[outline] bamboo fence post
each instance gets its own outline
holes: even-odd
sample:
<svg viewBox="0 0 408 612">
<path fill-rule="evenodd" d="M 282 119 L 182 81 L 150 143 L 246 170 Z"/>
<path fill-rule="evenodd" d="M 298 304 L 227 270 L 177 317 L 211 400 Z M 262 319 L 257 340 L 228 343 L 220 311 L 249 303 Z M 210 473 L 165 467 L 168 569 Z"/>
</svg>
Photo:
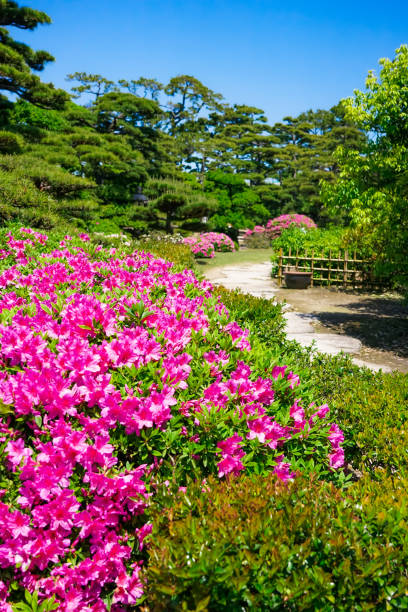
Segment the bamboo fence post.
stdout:
<svg viewBox="0 0 408 612">
<path fill-rule="evenodd" d="M 282 285 L 282 273 L 283 255 L 283 251 L 281 247 L 279 253 L 278 273 L 278 286 L 281 287 Z"/>
<path fill-rule="evenodd" d="M 295 267 L 297 271 L 298 265 L 298 247 L 296 250 L 296 258 Z"/>
<path fill-rule="evenodd" d="M 311 262 L 311 285 L 313 288 L 314 280 L 313 278 L 314 274 L 314 249 L 312 249 Z"/>
<path fill-rule="evenodd" d="M 346 249 L 344 252 L 344 260 L 343 279 L 343 284 L 346 289 L 347 286 L 347 266 L 348 256 L 348 252 Z"/>
<path fill-rule="evenodd" d="M 356 287 L 357 270 L 356 263 L 356 250 L 354 250 L 353 259 L 353 271 L 354 269 L 353 278 L 353 289 L 357 288 Z"/>
<path fill-rule="evenodd" d="M 329 260 L 328 277 L 328 285 L 330 288 L 331 284 L 331 266 L 332 252 L 330 248 L 329 253 Z"/>
</svg>

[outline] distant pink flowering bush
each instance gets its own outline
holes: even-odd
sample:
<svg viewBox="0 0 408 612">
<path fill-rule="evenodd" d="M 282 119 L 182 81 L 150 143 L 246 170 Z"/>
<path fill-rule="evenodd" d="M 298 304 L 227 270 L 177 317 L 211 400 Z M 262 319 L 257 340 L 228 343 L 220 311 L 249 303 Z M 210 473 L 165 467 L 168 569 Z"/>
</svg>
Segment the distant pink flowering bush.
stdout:
<svg viewBox="0 0 408 612">
<path fill-rule="evenodd" d="M 183 240 L 183 243 L 189 245 L 193 254 L 197 257 L 208 258 L 213 258 L 215 254 L 215 249 L 213 244 L 208 240 L 200 236 L 198 237 L 188 237 Z"/>
<path fill-rule="evenodd" d="M 191 248 L 192 251 L 195 256 L 200 257 L 213 258 L 215 252 L 231 252 L 235 250 L 235 246 L 233 240 L 228 236 L 226 234 L 214 232 L 207 232 L 195 237 L 188 237 L 183 240 L 184 244 L 188 244 Z"/>
<path fill-rule="evenodd" d="M 257 225 L 251 230 L 252 229 L 247 229 L 244 234 L 244 237 L 248 237 L 254 234 L 262 234 L 266 232 L 266 228 L 263 226 Z"/>
<path fill-rule="evenodd" d="M 275 218 L 268 221 L 266 227 L 267 232 L 270 234 L 271 239 L 278 237 L 284 229 L 286 229 L 292 225 L 301 226 L 308 228 L 315 228 L 317 227 L 313 220 L 305 215 L 293 214 L 286 214 Z"/>
<path fill-rule="evenodd" d="M 265 347 L 261 356 L 251 346 L 248 332 L 233 321 L 208 282 L 199 282 L 192 271 L 176 272 L 170 263 L 146 253 L 92 247 L 86 236 L 65 238 L 56 250 L 43 252 L 48 237 L 25 229 L 27 240 L 8 235 L 5 258 L 10 263 L 0 274 L 0 525 L 0 610 L 11 611 L 10 603 L 21 600 L 24 589 L 39 593 L 39 601 L 54 595 L 61 611 L 120 611 L 136 605 L 144 591 L 140 575 L 151 526 L 145 514 L 159 485 L 185 487 L 190 477 L 200 481 L 213 472 L 223 478 L 256 469 L 258 474 L 269 470 L 285 482 L 312 463 L 329 472 L 343 466 L 342 431 L 327 419 L 328 406 L 316 406 L 301 399 L 299 377 L 283 365 L 276 365 Z"/>
<path fill-rule="evenodd" d="M 213 232 L 209 232 L 201 234 L 201 238 L 205 239 L 212 243 L 216 252 L 231 252 L 235 251 L 235 246 L 233 240 L 227 235 L 223 233 Z"/>
<path fill-rule="evenodd" d="M 317 227 L 313 220 L 305 215 L 293 214 L 285 214 L 270 220 L 267 222 L 266 226 L 255 226 L 253 230 L 249 229 L 244 233 L 244 239 L 247 245 L 254 248 L 267 246 L 271 241 L 280 236 L 283 231 L 293 225 L 311 229 Z"/>
</svg>

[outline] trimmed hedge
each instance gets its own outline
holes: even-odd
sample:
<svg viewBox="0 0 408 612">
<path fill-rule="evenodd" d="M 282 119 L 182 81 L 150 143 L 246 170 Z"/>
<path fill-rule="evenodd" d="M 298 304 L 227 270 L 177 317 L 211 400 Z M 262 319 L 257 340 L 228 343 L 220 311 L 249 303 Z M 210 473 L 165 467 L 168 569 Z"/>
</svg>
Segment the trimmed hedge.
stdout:
<svg viewBox="0 0 408 612">
<path fill-rule="evenodd" d="M 222 482 L 210 478 L 206 484 L 194 483 L 184 492 L 163 495 L 152 508 L 153 531 L 150 540 L 149 559 L 145 575 L 148 581 L 147 610 L 200 610 L 237 612 L 244 610 L 311 610 L 331 611 L 408 609 L 408 539 L 407 532 L 408 510 L 405 494 L 408 482 L 388 477 L 379 483 L 363 479 L 343 494 L 331 484 L 301 477 L 286 486 L 277 482 L 273 475 L 265 478 L 243 478 Z"/>
<path fill-rule="evenodd" d="M 177 267 L 177 269 L 189 269 L 196 270 L 196 264 L 194 256 L 189 246 L 185 244 L 153 240 L 147 240 L 137 242 L 137 248 L 151 253 L 174 263 Z"/>
<path fill-rule="evenodd" d="M 282 305 L 265 298 L 256 297 L 249 294 L 245 294 L 238 290 L 230 290 L 222 286 L 215 288 L 215 294 L 220 296 L 221 302 L 232 312 L 235 319 L 242 325 L 249 328 L 251 332 L 251 336 L 255 336 L 262 342 L 268 343 L 270 346 L 282 344 L 285 338 L 284 330 L 286 323 L 282 311 Z"/>
</svg>

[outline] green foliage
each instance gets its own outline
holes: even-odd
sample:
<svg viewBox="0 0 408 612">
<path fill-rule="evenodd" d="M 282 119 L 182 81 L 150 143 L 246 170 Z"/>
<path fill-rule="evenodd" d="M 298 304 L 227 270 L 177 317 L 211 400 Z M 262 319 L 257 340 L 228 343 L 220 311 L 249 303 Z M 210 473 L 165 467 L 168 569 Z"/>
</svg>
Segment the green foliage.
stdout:
<svg viewBox="0 0 408 612">
<path fill-rule="evenodd" d="M 408 375 L 395 372 L 394 374 L 377 374 L 365 379 L 352 375 L 345 376 L 332 391 L 330 399 L 333 416 L 346 433 L 346 449 L 349 461 L 357 469 L 368 471 L 378 478 L 383 473 L 408 475 L 408 459 L 406 450 L 408 446 Z"/>
<path fill-rule="evenodd" d="M 257 337 L 261 342 L 265 342 L 270 346 L 280 344 L 284 338 L 284 333 L 285 321 L 282 314 L 282 305 L 269 299 L 257 297 L 248 294 L 244 294 L 239 290 L 229 290 L 222 286 L 215 289 L 216 295 L 220 296 L 221 301 L 233 315 L 234 320 L 236 320 L 243 326 L 250 329 L 252 335 Z"/>
<path fill-rule="evenodd" d="M 363 479 L 343 493 L 330 484 L 300 477 L 286 487 L 270 476 L 265 478 L 245 477 L 220 483 L 213 478 L 189 486 L 186 492 L 163 495 L 152 508 L 153 533 L 150 539 L 149 558 L 146 572 L 149 610 L 219 610 L 238 611 L 250 609 L 269 610 L 377 610 L 404 609 L 408 606 L 408 580 L 405 569 L 408 558 L 406 531 L 408 509 L 404 500 L 407 481 L 388 478 L 379 483 Z"/>
<path fill-rule="evenodd" d="M 5 131 L 0 131 L 0 154 L 12 154 L 21 152 L 23 144 L 23 139 L 17 134 L 11 132 Z"/>
<path fill-rule="evenodd" d="M 324 185 L 322 194 L 332 215 L 342 215 L 349 220 L 354 228 L 354 236 L 360 240 L 363 248 L 374 252 L 380 261 L 393 261 L 400 264 L 400 281 L 406 284 L 408 276 L 404 258 L 408 247 L 407 185 L 408 167 L 407 143 L 408 119 L 404 111 L 407 101 L 408 46 L 402 46 L 397 50 L 394 60 L 384 59 L 380 60 L 380 73 L 378 77 L 371 71 L 367 77 L 365 92 L 356 91 L 354 97 L 343 101 L 349 118 L 370 134 L 370 138 L 362 149 L 361 154 L 341 148 L 337 155 L 340 168 L 340 179 L 332 186 Z"/>
<path fill-rule="evenodd" d="M 47 229 L 53 228 L 63 219 L 81 227 L 86 227 L 98 208 L 98 203 L 87 197 L 87 190 L 94 188 L 94 184 L 87 180 L 73 175 L 58 166 L 50 164 L 30 154 L 0 157 L 0 194 L 1 198 L 0 217 L 5 221 L 20 221 L 38 228 Z"/>
<path fill-rule="evenodd" d="M 55 602 L 54 596 L 45 600 L 38 602 L 38 595 L 37 591 L 32 594 L 26 590 L 25 593 L 25 602 L 16 603 L 12 605 L 13 612 L 49 612 L 57 609 L 60 605 Z"/>
<path fill-rule="evenodd" d="M 54 132 L 60 132 L 69 129 L 70 125 L 62 112 L 54 110 L 40 108 L 24 100 L 20 99 L 13 106 L 9 115 L 9 121 L 11 125 L 24 130 L 25 126 L 27 133 L 31 129 L 39 129 Z"/>
<path fill-rule="evenodd" d="M 0 169 L 0 197 L 1 201 L 0 208 L 0 216 L 3 222 L 25 218 L 27 220 L 32 216 L 39 214 L 44 211 L 44 219 L 48 218 L 46 212 L 52 215 L 52 201 L 47 194 L 36 189 L 32 182 L 28 179 Z M 35 224 L 36 227 L 44 227 L 43 224 Z"/>
<path fill-rule="evenodd" d="M 301 252 L 314 250 L 316 255 L 324 256 L 329 254 L 330 250 L 335 253 L 342 249 L 346 248 L 346 241 L 345 230 L 339 227 L 325 228 L 317 228 L 307 229 L 293 225 L 283 230 L 280 236 L 272 240 L 271 245 L 275 251 L 278 251 L 281 247 L 286 254 L 291 249 L 293 253 L 297 250 Z"/>
<path fill-rule="evenodd" d="M 262 204 L 257 194 L 248 187 L 243 176 L 219 170 L 207 172 L 203 190 L 217 198 L 218 206 L 216 213 L 211 216 L 209 221 L 211 229 L 226 233 L 231 226 L 237 229 L 244 227 L 253 227 L 254 224 L 266 221 L 269 217 L 269 212 Z"/>
<path fill-rule="evenodd" d="M 34 75 L 32 71 L 42 71 L 46 63 L 55 60 L 47 51 L 33 51 L 28 45 L 15 41 L 9 34 L 8 29 L 0 27 L 0 90 L 7 91 L 44 108 L 61 108 L 69 98 L 68 94 L 60 89 L 55 89 L 53 85 L 42 83 L 39 77 Z M 17 3 L 12 0 L 1 0 L 0 26 L 10 26 L 25 30 L 34 30 L 38 25 L 52 22 L 49 16 L 42 12 L 26 7 L 19 7 Z"/>
<path fill-rule="evenodd" d="M 187 181 L 164 179 L 163 178 L 149 180 L 145 189 L 151 200 L 150 206 L 160 212 L 165 216 L 165 230 L 169 233 L 173 233 L 173 226 L 172 224 L 175 219 L 188 219 L 201 217 L 216 209 L 217 205 L 216 201 L 204 193 L 198 183 L 194 183 Z"/>
<path fill-rule="evenodd" d="M 138 247 L 137 248 L 163 258 L 174 263 L 178 269 L 196 269 L 196 262 L 189 246 L 181 243 L 176 243 L 166 240 L 148 239 L 142 239 L 137 243 Z"/>
</svg>

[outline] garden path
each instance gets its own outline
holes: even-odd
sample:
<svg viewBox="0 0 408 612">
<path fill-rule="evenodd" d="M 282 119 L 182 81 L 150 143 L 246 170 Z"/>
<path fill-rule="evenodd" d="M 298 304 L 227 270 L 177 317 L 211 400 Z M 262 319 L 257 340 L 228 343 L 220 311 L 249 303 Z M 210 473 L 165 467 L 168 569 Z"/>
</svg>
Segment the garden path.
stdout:
<svg viewBox="0 0 408 612">
<path fill-rule="evenodd" d="M 303 346 L 310 346 L 313 342 L 317 351 L 336 355 L 342 351 L 351 355 L 355 364 L 375 370 L 408 372 L 408 311 L 395 296 L 364 294 L 317 287 L 304 290 L 290 290 L 278 287 L 270 276 L 270 261 L 258 263 L 240 263 L 205 269 L 204 273 L 207 279 L 214 284 L 221 284 L 230 289 L 238 288 L 247 293 L 285 303 L 284 314 L 286 321 L 286 331 L 288 338 L 296 340 Z"/>
</svg>

